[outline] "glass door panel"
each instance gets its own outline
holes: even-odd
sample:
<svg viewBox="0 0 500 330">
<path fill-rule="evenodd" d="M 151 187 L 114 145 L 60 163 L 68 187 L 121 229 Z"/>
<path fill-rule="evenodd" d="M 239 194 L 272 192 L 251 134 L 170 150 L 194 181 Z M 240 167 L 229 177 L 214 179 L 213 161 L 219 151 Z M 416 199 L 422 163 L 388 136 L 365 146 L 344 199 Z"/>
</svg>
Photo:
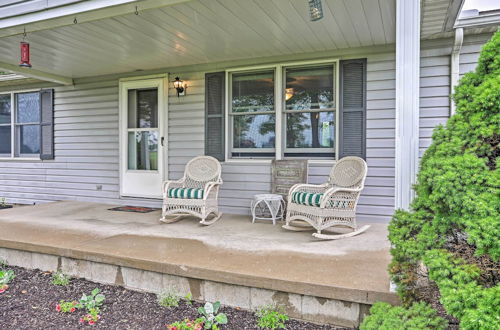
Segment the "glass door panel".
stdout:
<svg viewBox="0 0 500 330">
<path fill-rule="evenodd" d="M 127 119 L 128 135 L 127 133 L 128 145 L 128 170 L 158 171 L 158 150 L 159 138 L 158 123 L 159 119 L 158 114 L 158 88 L 152 89 L 129 89 L 127 97 L 128 110 Z"/>
</svg>

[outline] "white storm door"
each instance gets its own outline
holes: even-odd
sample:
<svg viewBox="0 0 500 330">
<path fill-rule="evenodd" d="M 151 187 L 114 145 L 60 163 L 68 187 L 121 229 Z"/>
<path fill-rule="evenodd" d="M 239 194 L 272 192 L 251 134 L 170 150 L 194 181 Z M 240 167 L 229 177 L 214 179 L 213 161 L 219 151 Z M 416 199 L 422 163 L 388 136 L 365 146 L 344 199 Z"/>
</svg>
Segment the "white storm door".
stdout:
<svg viewBox="0 0 500 330">
<path fill-rule="evenodd" d="M 167 86 L 166 79 L 151 79 L 135 81 L 120 82 L 120 192 L 121 196 L 156 198 L 162 198 L 161 188 L 165 178 L 167 159 L 165 132 L 167 113 L 167 95 L 166 90 Z"/>
</svg>

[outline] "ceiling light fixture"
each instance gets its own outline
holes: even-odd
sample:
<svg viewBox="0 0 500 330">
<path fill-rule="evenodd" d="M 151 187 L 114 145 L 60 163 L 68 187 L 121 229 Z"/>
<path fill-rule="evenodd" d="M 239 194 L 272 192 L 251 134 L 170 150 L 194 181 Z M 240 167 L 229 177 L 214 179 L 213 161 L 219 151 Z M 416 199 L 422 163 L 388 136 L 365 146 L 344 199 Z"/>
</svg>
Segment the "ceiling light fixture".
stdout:
<svg viewBox="0 0 500 330">
<path fill-rule="evenodd" d="M 310 19 L 311 21 L 315 21 L 319 20 L 323 18 L 323 13 L 321 0 L 308 0 L 309 6 L 310 15 Z"/>
</svg>

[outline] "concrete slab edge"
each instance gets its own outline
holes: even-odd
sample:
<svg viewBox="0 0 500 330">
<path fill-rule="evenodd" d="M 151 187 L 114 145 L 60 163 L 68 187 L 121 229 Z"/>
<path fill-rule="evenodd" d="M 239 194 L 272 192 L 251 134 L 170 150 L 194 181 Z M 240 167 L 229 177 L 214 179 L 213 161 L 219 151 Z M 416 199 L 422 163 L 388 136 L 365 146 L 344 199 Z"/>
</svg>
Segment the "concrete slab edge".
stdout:
<svg viewBox="0 0 500 330">
<path fill-rule="evenodd" d="M 330 286 L 309 283 L 295 282 L 280 279 L 259 277 L 250 275 L 182 265 L 162 263 L 151 260 L 137 259 L 119 255 L 97 253 L 83 250 L 57 248 L 57 247 L 0 239 L 0 248 L 5 248 L 52 255 L 113 265 L 138 269 L 160 273 L 204 280 L 286 292 L 323 298 L 347 301 L 370 305 L 378 301 L 382 301 L 394 304 L 399 304 L 399 299 L 396 293 L 390 292 L 382 292 Z"/>
<path fill-rule="evenodd" d="M 356 302 L 318 297 L 313 295 L 298 294 L 290 292 L 280 291 L 214 281 L 198 279 L 123 266 L 67 257 L 0 247 L 0 258 L 6 261 L 11 265 L 32 269 L 39 269 L 43 271 L 55 271 L 59 270 L 73 277 L 83 278 L 99 283 L 115 285 L 120 285 L 133 290 L 156 293 L 164 291 L 176 292 L 180 296 L 184 296 L 190 292 L 195 300 L 212 302 L 219 301 L 224 305 L 250 310 L 255 310 L 262 305 L 277 304 L 282 305 L 290 317 L 318 323 L 354 328 L 358 326 L 368 311 L 369 305 Z"/>
</svg>

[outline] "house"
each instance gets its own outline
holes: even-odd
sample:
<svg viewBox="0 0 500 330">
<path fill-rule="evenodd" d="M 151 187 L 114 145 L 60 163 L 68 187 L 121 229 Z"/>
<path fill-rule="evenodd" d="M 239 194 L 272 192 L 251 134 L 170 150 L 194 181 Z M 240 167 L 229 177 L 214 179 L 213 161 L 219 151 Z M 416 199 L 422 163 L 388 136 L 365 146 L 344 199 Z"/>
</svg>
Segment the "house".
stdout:
<svg viewBox="0 0 500 330">
<path fill-rule="evenodd" d="M 498 28 L 500 12 L 490 5 L 477 10 L 466 0 L 105 0 L 9 0 L 0 3 L 0 196 L 13 203 L 42 205 L 0 211 L 0 257 L 17 266 L 61 271 L 96 281 L 152 291 L 173 283 L 196 298 L 249 309 L 265 303 L 285 303 L 289 316 L 356 328 L 375 300 L 397 303 L 398 298 L 390 288 L 387 267 L 390 261 L 387 223 L 396 208 L 408 208 L 420 157 L 430 144 L 433 127 L 445 123 L 454 110 L 449 97 L 460 76 L 475 68 L 481 47 Z M 372 224 L 371 229 L 355 238 L 311 244 L 310 238 L 263 224 L 251 224 L 248 216 L 253 195 L 270 192 L 272 159 L 307 159 L 309 183 L 324 183 L 335 160 L 348 155 L 362 156 L 368 162 L 368 176 L 357 210 L 358 220 Z M 188 221 L 170 225 L 158 224 L 159 211 L 148 214 L 131 214 L 109 211 L 109 204 L 159 207 L 163 180 L 180 178 L 189 159 L 206 154 L 221 160 L 223 184 L 218 202 L 226 217 L 213 226 L 201 228 Z"/>
<path fill-rule="evenodd" d="M 498 25 L 499 12 L 456 19 L 464 1 L 439 0 L 322 1 L 323 19 L 310 21 L 308 0 L 246 1 L 173 0 L 57 1 L 9 1 L 0 7 L 0 70 L 12 73 L 0 76 L 0 101 L 2 113 L 0 127 L 0 195 L 13 203 L 40 203 L 58 200 L 96 201 L 121 204 L 160 206 L 161 181 L 181 177 L 184 166 L 190 158 L 203 154 L 213 155 L 223 162 L 223 185 L 220 202 L 226 213 L 248 214 L 250 200 L 255 193 L 270 192 L 271 159 L 306 158 L 309 163 L 309 183 L 323 183 L 335 159 L 347 155 L 360 155 L 368 161 L 369 173 L 358 209 L 358 217 L 386 223 L 396 208 L 408 208 L 420 156 L 430 142 L 433 127 L 446 121 L 453 111 L 449 95 L 459 76 L 474 68 L 480 48 Z M 19 45 L 22 40 L 29 42 L 32 68 L 20 67 Z M 178 95 L 173 82 L 178 78 L 183 91 Z"/>
</svg>

